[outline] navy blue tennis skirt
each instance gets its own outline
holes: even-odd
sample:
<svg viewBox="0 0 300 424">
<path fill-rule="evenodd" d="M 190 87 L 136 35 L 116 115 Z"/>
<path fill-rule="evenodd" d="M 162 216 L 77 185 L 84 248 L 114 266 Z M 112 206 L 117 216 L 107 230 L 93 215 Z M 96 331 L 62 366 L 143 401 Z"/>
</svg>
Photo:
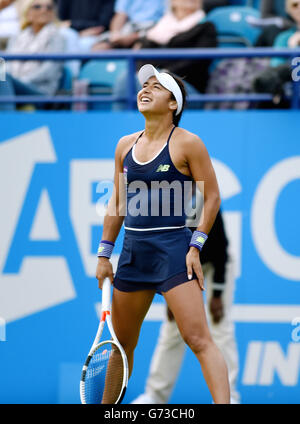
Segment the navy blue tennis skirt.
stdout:
<svg viewBox="0 0 300 424">
<path fill-rule="evenodd" d="M 188 251 L 192 233 L 187 227 L 173 230 L 136 231 L 126 230 L 125 233 L 123 248 L 119 260 L 117 270 L 114 279 L 114 285 L 118 290 L 128 292 L 149 289 L 154 290 L 158 293 L 166 292 L 172 288 L 178 285 L 188 281 L 186 262 L 186 255 Z"/>
</svg>

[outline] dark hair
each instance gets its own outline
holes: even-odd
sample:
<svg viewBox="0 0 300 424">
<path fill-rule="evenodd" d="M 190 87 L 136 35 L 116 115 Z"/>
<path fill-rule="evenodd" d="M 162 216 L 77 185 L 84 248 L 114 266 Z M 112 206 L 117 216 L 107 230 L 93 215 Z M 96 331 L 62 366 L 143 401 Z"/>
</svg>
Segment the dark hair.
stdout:
<svg viewBox="0 0 300 424">
<path fill-rule="evenodd" d="M 173 123 L 176 127 L 179 126 L 179 123 L 181 119 L 186 103 L 187 94 L 186 89 L 184 83 L 182 79 L 176 75 L 167 70 L 163 72 L 165 72 L 172 76 L 177 83 L 181 91 L 183 100 L 182 107 L 182 109 L 179 115 L 176 116 L 176 111 L 174 111 L 173 116 Z M 171 98 L 174 100 L 176 100 L 172 92 L 171 94 Z"/>
</svg>

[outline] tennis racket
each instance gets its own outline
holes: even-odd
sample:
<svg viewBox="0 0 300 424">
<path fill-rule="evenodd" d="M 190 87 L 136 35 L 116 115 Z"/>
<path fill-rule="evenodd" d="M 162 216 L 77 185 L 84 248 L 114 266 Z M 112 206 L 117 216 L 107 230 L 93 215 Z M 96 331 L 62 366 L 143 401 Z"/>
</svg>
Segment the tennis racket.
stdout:
<svg viewBox="0 0 300 424">
<path fill-rule="evenodd" d="M 81 403 L 86 404 L 114 404 L 121 403 L 127 387 L 128 381 L 128 364 L 126 355 L 115 334 L 111 319 L 111 285 L 110 281 L 107 277 L 104 281 L 102 289 L 102 305 L 101 318 L 96 336 L 85 363 L 82 370 L 82 374 L 80 384 L 80 393 Z M 106 321 L 112 339 L 100 342 L 104 327 Z"/>
</svg>

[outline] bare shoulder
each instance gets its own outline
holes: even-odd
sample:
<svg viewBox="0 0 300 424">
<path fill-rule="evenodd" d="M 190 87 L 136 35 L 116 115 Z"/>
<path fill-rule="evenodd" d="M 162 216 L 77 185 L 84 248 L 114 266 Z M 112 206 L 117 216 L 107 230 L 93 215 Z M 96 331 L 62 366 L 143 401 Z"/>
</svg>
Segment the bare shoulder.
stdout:
<svg viewBox="0 0 300 424">
<path fill-rule="evenodd" d="M 118 147 L 122 148 L 125 147 L 129 144 L 137 139 L 137 138 L 141 133 L 141 131 L 139 131 L 134 133 L 126 135 L 120 138 L 117 145 L 117 149 Z"/>
<path fill-rule="evenodd" d="M 116 148 L 115 155 L 121 159 L 123 159 L 126 155 L 138 137 L 141 133 L 141 131 L 139 131 L 134 133 L 126 135 L 120 138 L 117 144 Z"/>
<path fill-rule="evenodd" d="M 185 129 L 181 128 L 177 127 L 179 128 L 176 128 L 176 145 L 177 143 L 179 148 L 183 148 L 186 151 L 194 152 L 195 150 L 198 151 L 202 149 L 205 149 L 205 146 L 201 138 L 197 135 Z"/>
</svg>

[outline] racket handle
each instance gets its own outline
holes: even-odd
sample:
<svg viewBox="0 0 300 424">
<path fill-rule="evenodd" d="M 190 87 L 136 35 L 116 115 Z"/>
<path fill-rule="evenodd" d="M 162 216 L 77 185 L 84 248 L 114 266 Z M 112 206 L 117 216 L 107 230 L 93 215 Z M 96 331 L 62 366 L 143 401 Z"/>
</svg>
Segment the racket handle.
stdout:
<svg viewBox="0 0 300 424">
<path fill-rule="evenodd" d="M 106 278 L 103 283 L 102 292 L 102 311 L 110 311 L 111 307 L 111 283 L 109 279 L 110 278 Z"/>
</svg>

